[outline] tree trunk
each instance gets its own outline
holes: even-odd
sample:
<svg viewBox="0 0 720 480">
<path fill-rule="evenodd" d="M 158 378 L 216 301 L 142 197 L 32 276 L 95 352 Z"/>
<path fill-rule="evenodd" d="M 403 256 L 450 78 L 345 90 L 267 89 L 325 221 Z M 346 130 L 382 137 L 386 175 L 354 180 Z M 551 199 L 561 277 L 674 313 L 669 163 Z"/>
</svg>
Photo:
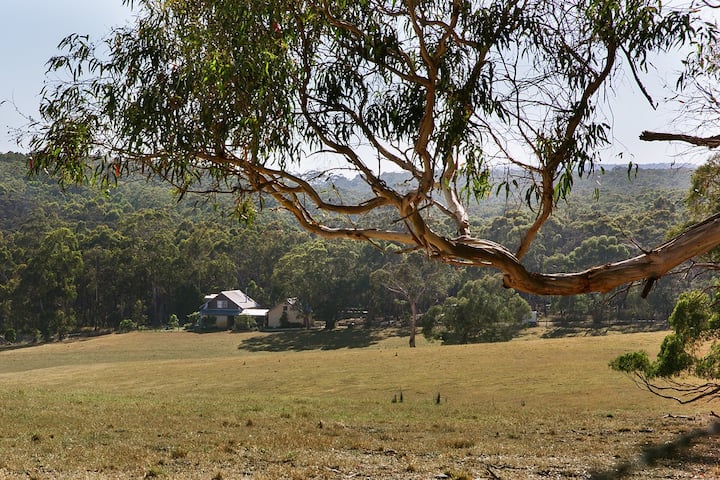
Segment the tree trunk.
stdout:
<svg viewBox="0 0 720 480">
<path fill-rule="evenodd" d="M 416 303 L 413 299 L 410 302 L 411 313 L 410 324 L 410 329 L 409 348 L 416 348 L 416 343 L 415 339 L 416 335 L 417 311 Z"/>
</svg>

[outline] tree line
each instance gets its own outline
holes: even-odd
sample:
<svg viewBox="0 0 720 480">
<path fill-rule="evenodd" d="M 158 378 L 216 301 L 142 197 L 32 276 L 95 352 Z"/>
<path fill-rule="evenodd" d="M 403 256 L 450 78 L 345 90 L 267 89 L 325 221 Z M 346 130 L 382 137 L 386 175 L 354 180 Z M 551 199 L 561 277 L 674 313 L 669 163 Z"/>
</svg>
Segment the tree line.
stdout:
<svg viewBox="0 0 720 480">
<path fill-rule="evenodd" d="M 322 239 L 297 227 L 288 214 L 273 208 L 273 204 L 253 205 L 242 218 L 232 215 L 235 205 L 220 197 L 214 202 L 200 202 L 189 196 L 179 201 L 166 187 L 137 179 L 102 192 L 82 187 L 61 188 L 47 177 L 25 178 L 27 156 L 5 153 L 0 159 L 1 201 L 4 212 L 0 234 L 0 331 L 12 330 L 49 339 L 81 329 L 116 329 L 125 318 L 150 328 L 165 325 L 174 314 L 183 322 L 201 305 L 205 294 L 240 288 L 265 306 L 292 296 L 311 309 L 315 317 L 331 326 L 345 309 L 367 311 L 371 323 L 387 319 L 416 321 L 420 315 L 433 308 L 418 324 L 428 336 L 454 342 L 484 341 L 510 338 L 531 309 L 563 321 L 664 321 L 672 310 L 676 296 L 687 286 L 682 278 L 669 276 L 656 284 L 657 293 L 641 300 L 638 288 L 606 295 L 592 294 L 570 297 L 552 297 L 524 294 L 517 297 L 524 305 L 506 319 L 477 298 L 495 298 L 507 306 L 510 302 L 500 280 L 480 270 L 452 266 L 430 259 L 423 251 L 407 257 L 387 245 Z M 561 271 L 614 261 L 662 240 L 666 228 L 680 224 L 686 212 L 684 201 L 691 169 L 650 169 L 629 177 L 624 169 L 616 168 L 576 188 L 578 201 L 566 204 L 544 227 L 535 248 L 529 251 L 525 260 L 531 268 Z M 515 243 L 520 233 L 534 218 L 514 208 L 510 197 L 488 209 L 471 211 L 473 227 L 498 243 Z M 336 184 L 324 186 L 326 191 L 341 189 L 352 196 L 353 180 L 337 179 Z M 598 216 L 597 210 L 613 213 Z"/>
</svg>

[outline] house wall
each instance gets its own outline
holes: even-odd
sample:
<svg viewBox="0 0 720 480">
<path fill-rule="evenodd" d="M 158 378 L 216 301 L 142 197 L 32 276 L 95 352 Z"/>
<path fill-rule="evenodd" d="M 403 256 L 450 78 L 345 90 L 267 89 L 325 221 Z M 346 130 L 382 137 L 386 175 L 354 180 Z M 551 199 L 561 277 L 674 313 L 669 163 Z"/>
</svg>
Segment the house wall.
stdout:
<svg viewBox="0 0 720 480">
<path fill-rule="evenodd" d="M 219 316 L 217 317 L 216 326 L 217 328 L 224 329 L 232 328 L 234 324 L 234 316 Z"/>
<path fill-rule="evenodd" d="M 279 328 L 282 326 L 281 319 L 283 312 L 287 313 L 288 322 L 293 323 L 298 323 L 304 325 L 305 320 L 301 313 L 288 304 L 281 304 L 274 307 L 268 312 L 267 321 L 267 328 Z"/>
</svg>

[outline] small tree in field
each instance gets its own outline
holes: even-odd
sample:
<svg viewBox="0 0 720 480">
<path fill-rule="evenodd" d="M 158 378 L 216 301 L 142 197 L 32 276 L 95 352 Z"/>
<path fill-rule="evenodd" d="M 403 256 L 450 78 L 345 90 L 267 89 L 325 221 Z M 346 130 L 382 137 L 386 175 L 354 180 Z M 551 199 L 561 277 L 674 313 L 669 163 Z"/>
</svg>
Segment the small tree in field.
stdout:
<svg viewBox="0 0 720 480">
<path fill-rule="evenodd" d="M 441 307 L 431 309 L 423 323 L 423 332 L 429 337 L 440 337 L 447 343 L 463 343 L 505 341 L 509 340 L 523 328 L 524 322 L 531 314 L 531 306 L 513 290 L 503 288 L 502 279 L 497 276 L 486 276 L 486 277 L 466 283 L 455 297 L 448 298 Z"/>
<path fill-rule="evenodd" d="M 646 352 L 642 351 L 624 354 L 611 362 L 611 367 L 616 370 L 627 373 L 639 384 L 653 393 L 664 398 L 672 399 L 684 404 L 704 399 L 710 400 L 720 396 L 720 315 L 713 307 L 712 301 L 706 293 L 698 291 L 692 291 L 681 294 L 669 319 L 673 332 L 665 337 L 655 360 L 651 361 Z M 700 383 L 692 379 L 700 379 Z"/>
<path fill-rule="evenodd" d="M 379 284 L 393 294 L 399 297 L 408 304 L 410 311 L 410 328 L 409 347 L 416 347 L 416 329 L 419 303 L 425 299 L 442 299 L 449 288 L 449 273 L 443 269 L 437 263 L 428 261 L 424 256 L 417 254 L 405 256 L 397 262 L 391 262 L 370 274 L 370 281 Z"/>
</svg>

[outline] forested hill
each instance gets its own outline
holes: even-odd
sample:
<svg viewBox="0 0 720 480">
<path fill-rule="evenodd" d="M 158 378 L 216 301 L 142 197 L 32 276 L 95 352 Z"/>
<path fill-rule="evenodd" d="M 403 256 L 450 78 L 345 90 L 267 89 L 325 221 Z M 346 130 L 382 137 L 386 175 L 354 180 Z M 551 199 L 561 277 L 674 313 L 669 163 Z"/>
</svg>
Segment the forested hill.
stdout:
<svg viewBox="0 0 720 480">
<path fill-rule="evenodd" d="M 224 214 L 234 203 L 224 198 L 219 206 L 189 196 L 179 203 L 167 187 L 140 179 L 122 180 L 119 186 L 103 193 L 84 187 L 60 188 L 52 178 L 27 178 L 25 156 L 11 153 L 0 156 L 0 334 L 7 328 L 49 336 L 82 327 L 115 328 L 123 318 L 153 325 L 164 324 L 173 313 L 183 320 L 197 309 L 206 293 L 241 288 L 265 306 L 287 297 L 303 297 L 320 320 L 333 319 L 342 308 L 367 308 L 382 316 L 399 316 L 403 306 L 371 282 L 373 272 L 398 259 L 399 255 L 386 255 L 364 242 L 323 241 L 300 230 L 288 215 L 266 203 L 248 225 Z M 686 221 L 684 201 L 692 170 L 687 168 L 640 168 L 636 175 L 625 167 L 606 167 L 605 173 L 576 181 L 573 195 L 541 229 L 534 247 L 522 260 L 529 269 L 548 272 L 571 271 L 624 258 L 665 241 L 667 232 Z M 620 306 L 609 303 L 597 296 L 552 299 L 524 296 L 533 305 L 551 305 L 549 312 L 567 318 L 611 313 L 617 317 L 664 318 L 684 285 L 678 279 L 664 279 L 656 285 L 663 293 L 644 303 L 625 295 Z M 521 232 L 533 221 L 533 213 L 522 207 L 522 195 L 513 193 L 480 200 L 471 210 L 472 227 L 479 236 L 516 246 Z M 336 177 L 325 181 L 327 195 L 362 196 L 364 186 L 359 180 Z M 452 295 L 466 282 L 490 272 L 484 269 L 447 270 L 447 294 Z M 399 184 L 404 180 L 399 174 L 387 174 L 386 182 Z"/>
<path fill-rule="evenodd" d="M 117 187 L 111 189 L 105 194 L 83 187 L 60 188 L 55 180 L 48 178 L 29 179 L 26 172 L 26 156 L 16 153 L 7 153 L 0 156 L 0 231 L 12 231 L 18 228 L 32 212 L 40 209 L 50 216 L 57 216 L 64 221 L 82 222 L 91 225 L 116 222 L 123 214 L 147 208 L 169 208 L 188 218 L 205 217 L 216 210 L 217 205 L 212 205 L 192 196 L 179 203 L 165 184 L 154 185 L 141 178 L 121 181 Z M 606 165 L 603 173 L 596 172 L 590 176 L 576 180 L 572 198 L 591 210 L 617 203 L 632 204 L 654 196 L 680 203 L 689 188 L 693 168 L 664 164 L 652 164 L 629 170 L 626 165 Z M 510 209 L 516 209 L 522 201 L 518 195 L 507 196 L 502 192 L 497 196 L 482 199 L 471 205 L 471 214 L 476 217 L 492 217 Z M 338 176 L 323 180 L 326 191 L 338 191 L 344 197 L 362 196 L 368 185 L 359 178 L 351 179 Z M 402 173 L 383 173 L 383 180 L 391 185 L 400 185 L 407 179 Z M 670 192 L 669 197 L 659 192 Z"/>
<path fill-rule="evenodd" d="M 661 197 L 660 192 L 671 191 L 670 197 L 674 202 L 679 201 L 687 192 L 690 185 L 690 180 L 694 167 L 687 165 L 679 165 L 663 163 L 627 167 L 628 165 L 611 164 L 581 178 L 576 178 L 570 203 L 576 199 L 588 209 L 595 210 L 603 206 L 611 206 L 617 202 L 634 202 L 647 196 Z M 470 203 L 470 215 L 476 218 L 485 218 L 501 215 L 509 210 L 521 208 L 524 202 L 522 186 L 506 195 L 504 189 L 496 195 Z M 369 189 L 368 185 L 359 178 L 348 179 L 339 175 L 325 180 L 327 192 L 341 191 L 343 198 L 358 199 Z M 382 174 L 381 179 L 387 184 L 401 189 L 408 179 L 407 173 L 388 172 Z M 499 171 L 493 175 L 499 179 L 507 172 Z"/>
</svg>

